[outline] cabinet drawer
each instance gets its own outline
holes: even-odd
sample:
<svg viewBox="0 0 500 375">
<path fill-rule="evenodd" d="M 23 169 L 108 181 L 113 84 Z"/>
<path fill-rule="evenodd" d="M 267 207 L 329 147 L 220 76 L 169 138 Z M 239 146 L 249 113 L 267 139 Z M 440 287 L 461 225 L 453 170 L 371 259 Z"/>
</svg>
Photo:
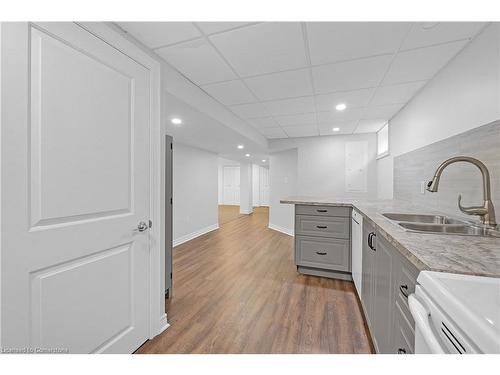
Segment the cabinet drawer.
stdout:
<svg viewBox="0 0 500 375">
<path fill-rule="evenodd" d="M 416 281 L 419 272 L 416 267 L 410 264 L 400 255 L 399 267 L 400 267 L 397 273 L 397 279 L 395 284 L 396 302 L 407 321 L 414 327 L 414 320 L 409 309 L 408 300 L 407 296 L 415 292 Z"/>
<path fill-rule="evenodd" d="M 395 315 L 395 324 L 394 347 L 394 352 L 396 353 L 400 352 L 400 354 L 410 354 L 414 353 L 414 329 L 411 324 L 406 318 L 404 313 L 400 308 L 398 304 L 396 304 Z"/>
<path fill-rule="evenodd" d="M 298 215 L 304 215 L 327 216 L 332 216 L 349 217 L 351 208 L 347 207 L 320 206 L 296 205 L 295 212 Z"/>
<path fill-rule="evenodd" d="M 325 217 L 315 216 L 297 215 L 295 223 L 296 227 L 294 232 L 299 235 L 331 237 L 345 239 L 350 239 L 350 222 L 349 218 L 339 217 Z"/>
<path fill-rule="evenodd" d="M 350 270 L 350 245 L 349 240 L 329 238 L 302 236 L 298 235 L 295 240 L 295 257 L 297 265 L 318 268 L 349 272 Z"/>
</svg>

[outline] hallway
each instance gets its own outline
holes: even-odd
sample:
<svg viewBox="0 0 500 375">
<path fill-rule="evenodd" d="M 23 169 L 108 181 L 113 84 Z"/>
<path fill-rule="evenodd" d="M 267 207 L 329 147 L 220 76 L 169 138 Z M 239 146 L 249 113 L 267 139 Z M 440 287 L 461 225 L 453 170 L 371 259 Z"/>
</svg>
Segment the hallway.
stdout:
<svg viewBox="0 0 500 375">
<path fill-rule="evenodd" d="M 231 206 L 221 206 L 219 214 L 222 219 L 219 229 L 178 246 L 174 251 L 173 297 L 167 302 L 168 318 L 171 325 L 163 334 L 145 343 L 137 352 L 142 353 L 369 353 L 373 351 L 352 283 L 343 281 L 297 274 L 293 259 L 293 238 L 268 228 L 269 208 L 255 208 L 252 215 L 241 215 Z"/>
</svg>

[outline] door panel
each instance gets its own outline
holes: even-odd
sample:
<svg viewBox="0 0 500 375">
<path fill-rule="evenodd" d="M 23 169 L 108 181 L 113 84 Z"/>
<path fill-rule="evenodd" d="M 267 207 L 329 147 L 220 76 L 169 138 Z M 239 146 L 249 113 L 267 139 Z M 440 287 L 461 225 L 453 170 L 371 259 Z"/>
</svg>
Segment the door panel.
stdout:
<svg viewBox="0 0 500 375">
<path fill-rule="evenodd" d="M 236 166 L 223 166 L 223 184 L 224 188 L 223 193 L 224 194 L 223 199 L 224 204 L 229 205 L 240 205 L 240 167 Z"/>
<path fill-rule="evenodd" d="M 2 55 L 2 239 L 2 345 L 6 347 L 28 347 L 63 348 L 75 353 L 98 352 L 132 352 L 148 338 L 149 274 L 149 233 L 134 231 L 140 221 L 149 221 L 149 128 L 150 86 L 148 70 L 135 61 L 74 23 L 53 23 L 39 24 L 2 24 L 2 50 L 9 52 Z"/>
<path fill-rule="evenodd" d="M 269 206 L 269 192 L 270 191 L 269 184 L 269 170 L 268 168 L 260 167 L 260 204 L 262 206 Z"/>
</svg>

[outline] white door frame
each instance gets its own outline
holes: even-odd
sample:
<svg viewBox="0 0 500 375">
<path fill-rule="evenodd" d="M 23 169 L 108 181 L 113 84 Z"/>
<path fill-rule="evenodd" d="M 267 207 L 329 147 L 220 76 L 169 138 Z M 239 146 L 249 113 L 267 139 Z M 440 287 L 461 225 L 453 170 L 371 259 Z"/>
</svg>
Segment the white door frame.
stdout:
<svg viewBox="0 0 500 375">
<path fill-rule="evenodd" d="M 161 117 L 161 63 L 141 49 L 138 45 L 122 36 L 113 26 L 100 22 L 85 22 L 77 24 L 118 50 L 130 57 L 143 66 L 149 71 L 150 83 L 150 203 L 150 218 L 153 223 L 150 233 L 149 278 L 149 337 L 152 338 L 159 334 L 169 326 L 164 307 L 164 281 L 161 276 L 164 271 L 164 243 L 165 239 L 164 226 L 164 220 L 165 214 L 163 196 L 162 162 L 165 151 L 162 145 L 163 140 L 160 121 Z M 2 321 L 0 308 L 0 348 L 2 345 Z M 0 266 L 2 259 L 2 243 L 0 234 Z M 2 190 L 2 179 L 3 175 L 0 170 L 0 195 Z M 0 80 L 0 96 L 5 94 Z M 0 68 L 3 49 L 0 47 Z M 1 116 L 0 118 L 0 137 L 2 132 Z M 2 287 L 0 277 L 0 303 Z M 0 158 L 3 153 L 0 148 Z M 0 27 L 0 38 L 2 37 Z"/>
</svg>

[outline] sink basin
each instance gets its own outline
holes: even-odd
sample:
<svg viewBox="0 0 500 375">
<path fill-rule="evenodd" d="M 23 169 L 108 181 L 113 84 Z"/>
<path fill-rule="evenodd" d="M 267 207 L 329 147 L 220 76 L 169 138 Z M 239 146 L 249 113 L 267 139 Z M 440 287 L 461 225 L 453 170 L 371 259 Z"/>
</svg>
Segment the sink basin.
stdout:
<svg viewBox="0 0 500 375">
<path fill-rule="evenodd" d="M 479 236 L 496 237 L 500 237 L 500 232 L 496 230 L 488 228 L 478 226 L 463 224 L 428 224 L 418 223 L 400 222 L 399 225 L 409 231 L 425 233 L 448 234 L 460 235 Z"/>
<path fill-rule="evenodd" d="M 417 214 L 393 213 L 384 213 L 383 216 L 391 220 L 401 222 L 419 223 L 442 224 L 465 224 L 463 221 L 457 220 L 444 216 L 439 215 Z"/>
</svg>

